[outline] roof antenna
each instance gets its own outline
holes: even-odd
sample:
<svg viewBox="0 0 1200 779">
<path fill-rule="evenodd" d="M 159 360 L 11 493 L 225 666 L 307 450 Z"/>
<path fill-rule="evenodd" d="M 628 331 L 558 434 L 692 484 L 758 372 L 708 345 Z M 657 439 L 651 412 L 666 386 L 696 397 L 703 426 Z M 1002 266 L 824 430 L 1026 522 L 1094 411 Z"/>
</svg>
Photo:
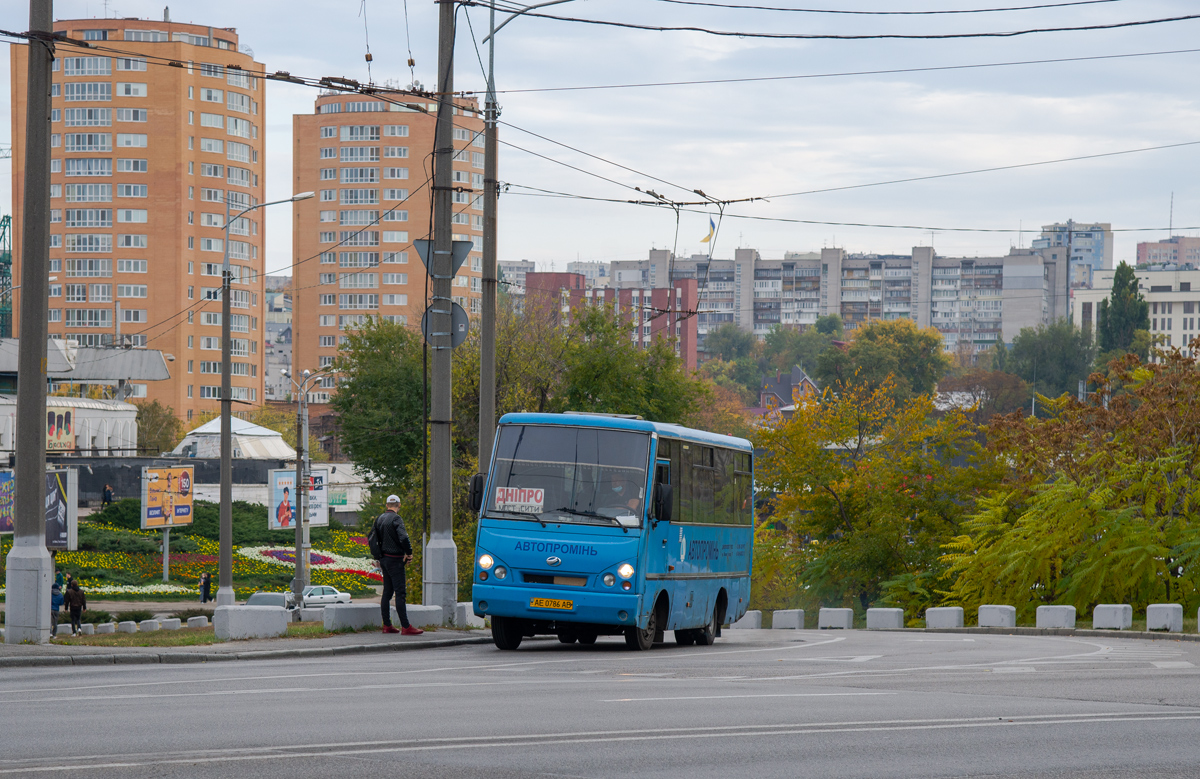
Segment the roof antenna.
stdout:
<svg viewBox="0 0 1200 779">
<path fill-rule="evenodd" d="M 1169 224 L 1169 238 L 1173 236 L 1173 193 L 1172 191 L 1170 201 Z"/>
</svg>

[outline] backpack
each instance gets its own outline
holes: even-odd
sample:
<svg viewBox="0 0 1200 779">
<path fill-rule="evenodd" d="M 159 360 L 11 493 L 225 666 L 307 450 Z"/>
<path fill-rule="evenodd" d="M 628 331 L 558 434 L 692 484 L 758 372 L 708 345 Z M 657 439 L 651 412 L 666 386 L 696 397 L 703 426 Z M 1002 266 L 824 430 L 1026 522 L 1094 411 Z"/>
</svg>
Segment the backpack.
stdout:
<svg viewBox="0 0 1200 779">
<path fill-rule="evenodd" d="M 378 527 L 378 517 L 373 524 L 372 528 L 367 535 L 367 540 L 370 553 L 373 559 L 378 561 L 382 559 L 384 555 L 382 547 L 382 543 Z"/>
</svg>

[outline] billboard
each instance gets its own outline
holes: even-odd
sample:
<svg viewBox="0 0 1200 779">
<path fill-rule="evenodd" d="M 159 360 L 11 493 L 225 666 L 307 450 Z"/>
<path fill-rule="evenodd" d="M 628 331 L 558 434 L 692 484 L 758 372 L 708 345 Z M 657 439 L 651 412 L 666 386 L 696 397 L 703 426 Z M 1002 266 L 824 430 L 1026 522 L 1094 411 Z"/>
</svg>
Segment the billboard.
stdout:
<svg viewBox="0 0 1200 779">
<path fill-rule="evenodd" d="M 0 471 L 0 533 L 14 533 L 13 517 L 15 508 L 15 479 L 13 471 Z"/>
<path fill-rule="evenodd" d="M 193 524 L 193 467 L 143 467 L 142 472 L 142 504 L 141 529 L 156 529 Z"/>
<path fill-rule="evenodd" d="M 297 492 L 295 482 L 295 470 L 270 470 L 270 491 L 271 499 L 268 511 L 269 530 L 295 529 L 297 520 Z M 328 526 L 329 469 L 324 468 L 316 468 L 310 470 L 311 482 L 307 500 L 308 518 L 310 526 Z"/>
<path fill-rule="evenodd" d="M 46 443 L 47 452 L 75 451 L 75 438 L 76 414 L 74 408 L 66 407 L 47 408 Z"/>
<path fill-rule="evenodd" d="M 46 473 L 45 532 L 46 548 L 53 550 L 64 550 L 76 548 L 78 510 L 77 491 L 77 474 L 74 468 L 48 469 Z"/>
</svg>

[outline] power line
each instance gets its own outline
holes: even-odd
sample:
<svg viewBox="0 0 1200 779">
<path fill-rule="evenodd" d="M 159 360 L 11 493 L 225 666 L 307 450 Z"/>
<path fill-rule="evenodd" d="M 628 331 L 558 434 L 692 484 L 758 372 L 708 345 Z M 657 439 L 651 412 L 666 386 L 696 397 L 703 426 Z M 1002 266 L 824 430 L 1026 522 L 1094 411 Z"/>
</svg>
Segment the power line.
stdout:
<svg viewBox="0 0 1200 779">
<path fill-rule="evenodd" d="M 511 94 L 662 87 L 764 82 L 862 76 L 885 75 L 977 69 L 1118 59 L 1192 53 L 1199 53 L 1200 49 L 1182 49 L 1176 50 L 1107 55 L 1101 55 L 1006 62 L 852 71 L 791 75 L 674 81 L 533 88 L 497 90 L 497 94 Z M 477 90 L 463 94 L 481 94 Z"/>
<path fill-rule="evenodd" d="M 523 16 L 592 25 L 658 32 L 693 32 L 723 37 L 783 40 L 882 40 L 886 39 L 919 40 L 975 39 L 982 38 L 1007 38 L 1035 34 L 1065 32 L 1098 31 L 1144 26 L 1200 19 L 1200 14 L 1195 14 L 1146 20 L 1065 27 L 1049 27 L 1007 31 L 961 33 L 923 34 L 880 33 L 872 34 L 779 33 L 720 30 L 696 26 L 665 26 L 561 16 L 531 11 L 526 11 Z M 490 4 L 475 0 L 463 0 L 463 5 L 479 5 L 490 8 Z"/>
<path fill-rule="evenodd" d="M 1072 0 L 1068 2 L 1048 3 L 1035 5 L 974 9 L 935 10 L 921 11 L 876 11 L 798 8 L 706 2 L 699 0 L 658 0 L 658 2 L 732 10 L 758 10 L 778 12 L 874 16 L 909 16 L 954 15 L 1005 12 L 1048 9 L 1076 6 L 1106 4 L 1123 0 Z"/>
</svg>

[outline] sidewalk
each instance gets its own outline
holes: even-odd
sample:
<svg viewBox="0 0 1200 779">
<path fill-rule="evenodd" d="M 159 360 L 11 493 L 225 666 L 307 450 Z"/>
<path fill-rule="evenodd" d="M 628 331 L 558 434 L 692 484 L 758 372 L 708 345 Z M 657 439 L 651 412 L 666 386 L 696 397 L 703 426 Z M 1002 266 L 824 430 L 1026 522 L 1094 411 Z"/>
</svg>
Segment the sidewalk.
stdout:
<svg viewBox="0 0 1200 779">
<path fill-rule="evenodd" d="M 55 645 L 14 645 L 0 643 L 0 668 L 50 666 L 133 664 L 156 663 L 196 663 L 222 661 L 328 657 L 367 652 L 391 652 L 465 645 L 488 644 L 492 642 L 490 631 L 441 628 L 416 636 L 403 636 L 376 631 L 346 634 L 319 638 L 282 638 L 221 642 L 208 645 L 176 647 L 111 647 Z"/>
</svg>

